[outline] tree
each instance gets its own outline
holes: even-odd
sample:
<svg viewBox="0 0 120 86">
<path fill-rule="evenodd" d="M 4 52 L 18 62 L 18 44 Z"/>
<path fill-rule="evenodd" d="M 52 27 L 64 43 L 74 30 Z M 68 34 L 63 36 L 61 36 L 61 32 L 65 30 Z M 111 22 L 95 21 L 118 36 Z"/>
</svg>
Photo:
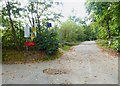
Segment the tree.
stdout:
<svg viewBox="0 0 120 86">
<path fill-rule="evenodd" d="M 119 33 L 120 29 L 117 27 L 120 27 L 120 25 L 118 23 L 120 22 L 119 17 L 118 15 L 120 14 L 119 9 L 120 9 L 119 5 L 120 7 L 120 3 L 112 2 L 92 2 L 88 1 L 86 4 L 86 7 L 88 12 L 91 16 L 90 17 L 92 20 L 92 22 L 95 22 L 98 28 L 99 25 L 98 31 L 99 29 L 100 33 L 99 31 L 99 37 L 97 38 L 101 38 L 108 41 L 105 43 L 108 43 L 109 47 L 110 47 L 119 51 L 119 39 L 118 39 L 120 35 L 119 36 L 120 32 Z"/>
<path fill-rule="evenodd" d="M 60 40 L 61 38 L 62 42 L 75 42 L 88 40 L 86 38 L 87 33 L 86 35 L 85 31 L 87 30 L 86 27 L 87 27 L 86 24 L 85 25 L 83 21 L 77 21 L 77 22 L 73 20 L 77 20 L 75 19 L 71 19 L 71 16 L 69 19 L 61 24 L 61 28 L 59 30 L 60 36 Z M 78 20 L 80 20 L 79 18 Z"/>
<path fill-rule="evenodd" d="M 19 13 L 21 10 L 21 8 L 19 8 L 19 3 L 15 1 L 10 2 L 12 1 L 7 1 L 9 2 L 5 2 L 5 6 L 3 3 L 2 14 L 2 26 L 7 28 L 10 29 L 11 29 L 11 33 L 13 34 L 11 34 L 13 37 L 13 45 L 15 45 L 19 51 L 19 44 L 17 40 L 16 30 L 15 26 L 15 22 L 18 22 L 14 20 L 20 16 L 20 13 Z M 3 37 L 4 39 L 4 36 Z"/>
</svg>

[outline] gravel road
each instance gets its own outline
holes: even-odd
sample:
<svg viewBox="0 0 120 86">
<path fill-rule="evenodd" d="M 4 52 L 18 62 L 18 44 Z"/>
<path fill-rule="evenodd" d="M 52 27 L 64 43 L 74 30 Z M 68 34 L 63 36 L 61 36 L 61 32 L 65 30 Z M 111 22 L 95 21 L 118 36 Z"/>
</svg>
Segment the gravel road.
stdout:
<svg viewBox="0 0 120 86">
<path fill-rule="evenodd" d="M 30 64 L 20 64 L 2 65 L 2 83 L 5 84 L 118 84 L 118 58 L 113 56 L 110 56 L 107 52 L 103 52 L 97 47 L 95 42 L 93 41 L 87 41 L 80 44 L 81 45 L 74 46 L 60 58 L 56 60 L 46 62 L 42 62 Z"/>
</svg>

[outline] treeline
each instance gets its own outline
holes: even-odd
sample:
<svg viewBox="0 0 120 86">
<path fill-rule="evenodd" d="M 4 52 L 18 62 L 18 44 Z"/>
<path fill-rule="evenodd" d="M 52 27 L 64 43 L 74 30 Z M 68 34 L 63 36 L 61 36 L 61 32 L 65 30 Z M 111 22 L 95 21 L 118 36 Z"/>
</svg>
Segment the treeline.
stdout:
<svg viewBox="0 0 120 86">
<path fill-rule="evenodd" d="M 92 28 L 88 28 L 91 26 L 87 26 L 87 24 L 79 18 L 76 18 L 80 20 L 75 21 L 74 20 L 69 18 L 68 20 L 61 24 L 61 27 L 58 32 L 60 37 L 60 39 L 63 43 L 66 42 L 72 43 L 75 42 L 80 42 L 85 41 L 96 40 L 95 32 L 94 32 Z"/>
<path fill-rule="evenodd" d="M 90 16 L 89 19 L 89 21 L 90 19 L 92 23 L 90 24 L 91 28 L 93 28 L 97 35 L 96 36 L 99 41 L 102 45 L 108 46 L 110 48 L 114 49 L 118 51 L 120 51 L 120 9 L 119 11 L 120 7 L 120 3 L 118 2 L 90 2 L 90 0 L 88 0 L 86 3 L 87 12 L 88 12 Z"/>
</svg>

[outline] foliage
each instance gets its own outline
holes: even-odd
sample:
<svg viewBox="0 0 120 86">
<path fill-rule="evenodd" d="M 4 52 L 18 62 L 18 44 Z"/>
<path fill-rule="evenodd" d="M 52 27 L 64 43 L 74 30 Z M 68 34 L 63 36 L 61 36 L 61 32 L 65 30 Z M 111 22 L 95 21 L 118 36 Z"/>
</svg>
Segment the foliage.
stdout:
<svg viewBox="0 0 120 86">
<path fill-rule="evenodd" d="M 1 24 L 4 28 L 2 32 L 3 32 L 2 35 L 3 35 L 2 38 L 2 42 L 3 48 L 16 48 L 18 49 L 23 48 L 22 43 L 24 39 L 23 36 L 23 28 L 20 20 L 19 22 L 17 19 L 20 18 L 21 14 L 20 16 L 20 11 L 22 11 L 22 9 L 18 6 L 20 6 L 19 2 L 15 1 L 8 1 L 10 2 L 5 2 L 5 4 L 3 4 L 2 13 L 2 20 Z"/>
<path fill-rule="evenodd" d="M 62 46 L 60 48 L 66 51 L 70 49 L 70 46 L 66 45 Z"/>
<path fill-rule="evenodd" d="M 60 31 L 61 39 L 62 40 L 69 42 L 76 41 L 77 35 L 75 34 L 76 32 L 77 27 L 78 28 L 76 24 L 72 21 L 69 20 L 67 21 L 61 25 L 61 29 L 58 31 Z"/>
<path fill-rule="evenodd" d="M 48 30 L 50 31 L 46 31 L 42 33 L 35 39 L 36 45 L 36 49 L 38 50 L 42 50 L 46 52 L 46 53 L 50 55 L 53 54 L 58 50 L 59 46 L 59 42 L 57 38 L 57 34 L 56 31 L 52 30 Z"/>
<path fill-rule="evenodd" d="M 114 2 L 92 2 L 88 1 L 86 4 L 86 6 L 87 10 L 90 15 L 90 18 L 94 24 L 97 24 L 93 26 L 95 27 L 93 28 L 97 28 L 97 32 L 96 30 L 97 35 L 97 39 L 101 39 L 107 42 L 107 46 L 108 46 L 116 50 L 120 51 L 119 44 L 120 46 L 119 36 L 120 38 L 120 23 L 119 25 L 120 19 L 119 20 L 120 16 L 119 14 L 120 14 L 119 8 L 120 10 L 120 3 Z"/>
<path fill-rule="evenodd" d="M 95 33 L 92 28 L 89 27 L 91 26 L 87 26 L 84 21 L 83 21 L 78 18 L 77 19 L 81 21 L 74 22 L 76 21 L 72 21 L 74 20 L 70 18 L 71 19 L 69 19 L 65 22 L 61 24 L 61 28 L 59 30 L 59 34 L 61 41 L 61 42 L 68 43 L 66 42 L 71 42 L 71 43 L 84 41 L 88 40 L 92 40 L 96 39 L 95 36 L 96 38 Z"/>
<path fill-rule="evenodd" d="M 3 34 L 2 39 L 2 47 L 5 48 L 10 49 L 14 49 L 12 48 L 16 49 L 16 44 L 14 42 L 13 36 L 11 30 L 7 27 L 3 29 L 2 32 L 2 36 Z M 19 50 L 22 50 L 24 47 L 24 45 L 23 45 L 25 41 L 23 27 L 21 25 L 17 26 L 16 22 L 14 26 L 16 27 L 17 44 L 18 47 L 19 45 Z"/>
</svg>

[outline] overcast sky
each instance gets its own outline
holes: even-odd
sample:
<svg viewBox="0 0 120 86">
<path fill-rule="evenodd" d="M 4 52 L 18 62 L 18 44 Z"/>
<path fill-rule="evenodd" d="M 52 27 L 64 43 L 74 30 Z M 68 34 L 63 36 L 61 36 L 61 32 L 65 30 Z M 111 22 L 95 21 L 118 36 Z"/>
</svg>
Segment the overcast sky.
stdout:
<svg viewBox="0 0 120 86">
<path fill-rule="evenodd" d="M 85 3 L 85 0 L 54 0 L 54 1 L 58 1 L 59 2 L 59 1 L 62 1 L 63 2 L 63 6 L 58 6 L 58 7 L 55 7 L 59 9 L 62 10 L 62 14 L 65 17 L 60 20 L 65 21 L 70 15 L 75 15 L 82 18 L 84 18 L 85 16 L 87 16 L 87 13 L 86 14 L 85 5 L 84 4 Z M 23 3 L 26 3 L 27 0 L 21 0 Z M 53 11 L 55 11 L 56 12 L 56 10 L 54 8 Z M 30 0 L 30 1 L 34 1 L 34 0 Z M 72 11 L 74 9 L 74 13 Z M 36 0 L 35 0 L 36 1 Z"/>
<path fill-rule="evenodd" d="M 85 18 L 83 17 L 87 16 L 86 10 L 85 7 L 84 3 L 85 5 L 85 0 L 60 0 L 63 2 L 63 6 L 59 8 L 62 9 L 62 15 L 65 17 L 61 19 L 64 21 L 68 18 L 68 17 L 72 15 L 76 15 L 78 17 Z M 71 11 L 74 10 L 74 13 Z"/>
</svg>

